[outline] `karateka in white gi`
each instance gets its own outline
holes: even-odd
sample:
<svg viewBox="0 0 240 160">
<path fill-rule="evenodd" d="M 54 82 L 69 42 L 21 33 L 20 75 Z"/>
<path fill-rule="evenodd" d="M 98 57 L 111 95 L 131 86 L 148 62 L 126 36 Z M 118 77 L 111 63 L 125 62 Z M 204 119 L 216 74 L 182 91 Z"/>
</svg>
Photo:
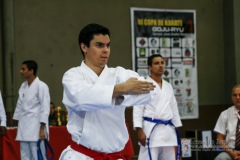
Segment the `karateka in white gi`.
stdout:
<svg viewBox="0 0 240 160">
<path fill-rule="evenodd" d="M 124 148 L 129 138 L 125 122 L 125 116 L 124 111 L 127 106 L 149 103 L 151 99 L 151 95 L 150 93 L 155 87 L 152 82 L 148 82 L 144 80 L 139 80 L 140 78 L 136 72 L 119 67 L 113 68 L 108 68 L 107 64 L 110 54 L 110 33 L 108 28 L 98 24 L 89 24 L 80 31 L 79 38 L 79 45 L 84 58 L 80 66 L 72 68 L 65 73 L 62 81 L 64 89 L 63 102 L 68 111 L 68 118 L 67 128 L 72 137 L 72 144 L 63 151 L 59 160 L 90 160 L 97 159 L 102 160 L 110 157 L 115 160 L 118 159 L 124 159 L 120 153 Z"/>
<path fill-rule="evenodd" d="M 16 140 L 20 142 L 20 151 L 22 160 L 37 160 L 37 141 L 40 139 L 48 139 L 49 135 L 48 118 L 50 110 L 49 106 L 50 102 L 50 98 L 49 89 L 47 85 L 42 81 L 38 78 L 37 73 L 38 66 L 36 62 L 32 60 L 28 60 L 23 62 L 21 68 L 20 73 L 23 79 L 27 79 L 22 84 L 19 90 L 19 96 L 13 117 L 13 119 L 17 120 L 18 124 Z"/>
<path fill-rule="evenodd" d="M 164 60 L 162 56 L 158 54 L 148 57 L 148 68 L 150 72 L 150 76 L 147 77 L 147 80 L 153 82 L 157 87 L 153 92 L 155 95 L 149 104 L 137 106 L 134 106 L 133 111 L 133 123 L 135 129 L 137 130 L 140 147 L 140 150 L 138 160 L 175 160 L 176 156 L 174 146 L 177 146 L 177 139 L 176 132 L 174 127 L 168 123 L 166 124 L 160 124 L 164 121 L 167 122 L 171 121 L 175 127 L 180 127 L 182 125 L 173 89 L 170 83 L 169 83 L 162 78 L 164 72 L 165 66 Z M 149 147 L 148 149 L 147 140 L 150 136 Z M 158 124 L 155 123 L 158 122 Z"/>
<path fill-rule="evenodd" d="M 6 135 L 6 122 L 7 122 L 5 109 L 4 106 L 2 98 L 1 91 L 0 92 L 0 136 L 2 136 Z"/>
</svg>

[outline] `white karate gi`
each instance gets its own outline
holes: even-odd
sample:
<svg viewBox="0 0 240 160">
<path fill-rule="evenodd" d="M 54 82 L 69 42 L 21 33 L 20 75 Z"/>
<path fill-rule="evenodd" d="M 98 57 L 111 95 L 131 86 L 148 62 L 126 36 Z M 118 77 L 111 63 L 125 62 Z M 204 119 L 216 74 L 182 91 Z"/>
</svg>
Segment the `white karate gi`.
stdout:
<svg viewBox="0 0 240 160">
<path fill-rule="evenodd" d="M 152 100 L 149 104 L 145 105 L 138 106 L 134 106 L 133 111 L 133 122 L 134 128 L 139 127 L 143 129 L 146 136 L 148 138 L 151 131 L 155 124 L 156 123 L 145 121 L 144 122 L 143 117 L 147 117 L 155 119 L 166 120 L 171 120 L 175 127 L 179 127 L 182 126 L 181 120 L 179 114 L 178 108 L 176 100 L 172 86 L 166 81 L 162 78 L 162 89 L 152 78 L 148 77 L 147 76 L 147 80 L 152 82 L 156 85 L 156 89 L 153 92 L 154 96 Z M 170 125 L 158 124 L 154 129 L 151 135 L 150 142 L 150 147 L 158 147 L 177 146 L 177 139 L 175 129 Z M 148 160 L 147 145 L 144 147 L 141 146 L 141 150 L 145 150 L 147 154 L 147 159 L 144 160 Z M 142 153 L 140 152 L 140 157 Z"/>
<path fill-rule="evenodd" d="M 13 117 L 13 119 L 18 120 L 18 125 L 16 141 L 20 141 L 21 147 L 21 153 L 25 152 L 23 148 L 21 143 L 28 141 L 31 146 L 33 142 L 37 142 L 39 140 L 40 124 L 42 122 L 46 124 L 46 138 L 50 137 L 49 136 L 48 118 L 50 110 L 50 97 L 49 90 L 48 86 L 37 77 L 35 79 L 29 87 L 27 81 L 23 82 L 19 90 L 19 96 Z M 37 155 L 32 155 L 36 158 Z M 36 145 L 36 143 L 33 144 Z"/>
<path fill-rule="evenodd" d="M 6 114 L 3 102 L 1 92 L 0 93 L 0 126 L 2 126 L 6 127 Z"/>
<path fill-rule="evenodd" d="M 101 152 L 109 153 L 118 152 L 124 149 L 129 137 L 125 122 L 124 112 L 126 107 L 141 104 L 148 103 L 151 99 L 151 94 L 133 95 L 124 95 L 124 101 L 112 99 L 114 85 L 125 82 L 131 77 L 139 77 L 137 73 L 133 71 L 125 69 L 121 67 L 111 68 L 105 67 L 100 76 L 99 76 L 86 65 L 83 60 L 81 66 L 70 69 L 64 74 L 63 79 L 64 93 L 63 98 L 63 102 L 68 111 L 68 116 L 69 120 L 67 126 L 68 131 L 72 136 L 72 140 L 78 144 L 80 144 L 90 149 Z M 69 159 L 77 159 L 75 157 L 84 157 L 88 160 L 87 156 L 75 152 L 69 147 L 62 153 L 61 160 L 66 159 L 70 155 Z M 72 154 L 78 154 L 78 156 Z"/>
</svg>

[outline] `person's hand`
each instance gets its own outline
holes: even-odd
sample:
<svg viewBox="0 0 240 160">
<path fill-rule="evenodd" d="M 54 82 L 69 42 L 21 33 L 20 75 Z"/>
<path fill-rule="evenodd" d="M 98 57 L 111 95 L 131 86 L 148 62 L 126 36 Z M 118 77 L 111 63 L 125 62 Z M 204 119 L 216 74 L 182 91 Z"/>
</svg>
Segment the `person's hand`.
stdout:
<svg viewBox="0 0 240 160">
<path fill-rule="evenodd" d="M 152 90 L 154 90 L 155 86 L 152 82 L 138 80 L 137 78 L 129 78 L 125 83 L 124 85 L 125 91 L 126 92 L 129 94 L 141 94 L 148 93 Z"/>
<path fill-rule="evenodd" d="M 118 84 L 115 85 L 114 88 L 113 96 L 111 97 L 116 97 L 121 96 L 125 94 L 129 94 L 133 95 L 149 93 L 151 91 L 156 87 L 152 82 L 143 81 L 139 80 L 136 78 L 129 78 L 126 82 Z"/>
<path fill-rule="evenodd" d="M 40 130 L 39 139 L 44 140 L 45 138 L 45 131 L 41 129 Z"/>
<path fill-rule="evenodd" d="M 237 156 L 233 159 L 236 160 L 240 160 L 240 156 Z"/>
<path fill-rule="evenodd" d="M 142 128 L 137 128 L 138 138 L 139 143 L 140 142 L 142 146 L 145 146 L 146 144 L 146 136 Z"/>
<path fill-rule="evenodd" d="M 236 160 L 240 160 L 240 151 L 236 150 L 235 150 L 230 153 L 233 159 Z"/>
<path fill-rule="evenodd" d="M 0 126 L 0 134 L 1 136 L 5 136 L 7 132 L 6 127 L 2 126 Z"/>
<path fill-rule="evenodd" d="M 44 140 L 46 138 L 45 131 L 45 124 L 43 123 L 41 123 L 39 134 L 39 139 Z"/>
</svg>

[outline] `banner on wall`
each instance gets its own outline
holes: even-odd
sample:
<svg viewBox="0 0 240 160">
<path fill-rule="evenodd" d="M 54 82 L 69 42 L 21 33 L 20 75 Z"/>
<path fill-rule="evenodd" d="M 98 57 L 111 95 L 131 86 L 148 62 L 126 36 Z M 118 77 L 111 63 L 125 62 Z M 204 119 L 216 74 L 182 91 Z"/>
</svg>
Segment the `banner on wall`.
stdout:
<svg viewBox="0 0 240 160">
<path fill-rule="evenodd" d="M 165 61 L 165 71 L 163 77 L 166 80 L 171 83 L 174 89 L 176 99 L 178 103 L 179 112 L 182 119 L 195 119 L 199 117 L 198 104 L 197 71 L 196 35 L 196 23 L 195 10 L 172 10 L 160 9 L 138 8 L 131 8 L 131 18 L 132 40 L 132 59 L 133 69 L 139 73 L 142 76 L 146 77 L 149 73 L 147 67 L 147 57 L 153 54 L 161 54 Z"/>
</svg>

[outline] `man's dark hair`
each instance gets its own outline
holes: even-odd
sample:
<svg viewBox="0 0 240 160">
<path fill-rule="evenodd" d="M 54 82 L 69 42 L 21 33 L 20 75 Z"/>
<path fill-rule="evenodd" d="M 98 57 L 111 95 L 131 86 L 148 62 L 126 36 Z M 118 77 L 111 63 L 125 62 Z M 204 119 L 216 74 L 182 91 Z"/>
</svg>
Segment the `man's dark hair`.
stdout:
<svg viewBox="0 0 240 160">
<path fill-rule="evenodd" d="M 110 38 L 110 32 L 108 28 L 98 24 L 92 23 L 87 25 L 80 31 L 78 41 L 79 45 L 79 47 L 81 43 L 85 44 L 88 48 L 90 45 L 90 41 L 93 39 L 94 35 L 102 34 L 103 35 L 108 35 Z M 84 58 L 84 54 L 80 46 L 81 51 L 83 55 Z"/>
<path fill-rule="evenodd" d="M 33 74 L 36 76 L 38 68 L 38 67 L 37 63 L 33 60 L 27 60 L 21 63 L 24 64 L 27 66 L 28 70 L 33 70 Z"/>
<path fill-rule="evenodd" d="M 154 54 L 149 57 L 148 58 L 148 63 L 147 61 L 148 65 L 148 66 L 152 66 L 152 61 L 155 57 L 159 57 L 164 58 L 159 54 Z"/>
<path fill-rule="evenodd" d="M 51 101 L 50 104 L 52 104 L 54 107 L 55 109 L 55 105 L 54 102 Z"/>
</svg>

